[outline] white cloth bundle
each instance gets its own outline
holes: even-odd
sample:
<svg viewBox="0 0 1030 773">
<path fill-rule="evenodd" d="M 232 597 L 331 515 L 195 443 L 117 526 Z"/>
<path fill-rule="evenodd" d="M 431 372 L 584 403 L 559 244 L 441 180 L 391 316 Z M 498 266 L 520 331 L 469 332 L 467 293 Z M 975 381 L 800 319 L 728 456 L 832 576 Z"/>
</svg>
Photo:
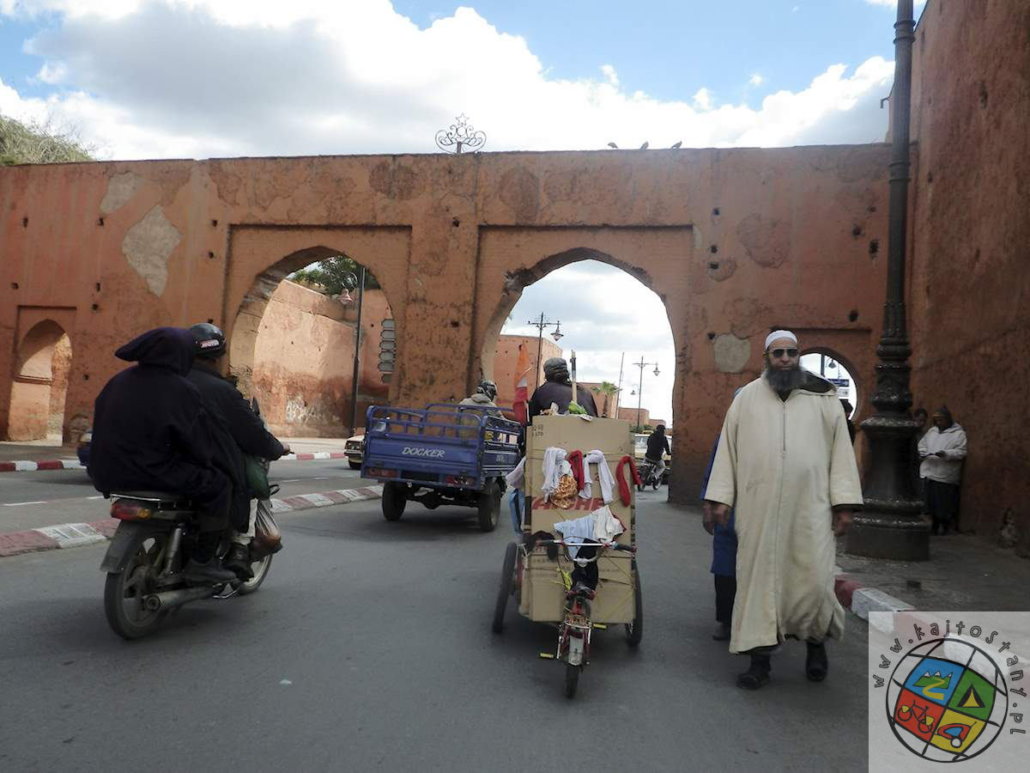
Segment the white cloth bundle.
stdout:
<svg viewBox="0 0 1030 773">
<path fill-rule="evenodd" d="M 549 498 L 557 489 L 561 475 L 571 475 L 571 466 L 566 459 L 566 449 L 555 447 L 548 447 L 544 453 L 542 468 L 543 472 L 543 480 L 541 491 L 545 499 Z"/>
<path fill-rule="evenodd" d="M 570 543 L 568 547 L 569 555 L 574 561 L 580 549 L 574 544 L 582 544 L 584 540 L 593 540 L 605 542 L 610 542 L 624 532 L 625 528 L 621 521 L 612 512 L 609 507 L 605 505 L 580 518 L 555 523 L 554 530 L 561 533 L 565 542 Z"/>
<path fill-rule="evenodd" d="M 584 487 L 579 494 L 580 498 L 588 499 L 592 498 L 592 477 L 589 473 L 589 463 L 597 464 L 599 482 L 602 494 L 602 500 L 607 504 L 613 501 L 615 480 L 606 461 L 604 454 L 599 450 L 593 450 L 584 456 L 584 474 L 585 480 Z"/>
</svg>

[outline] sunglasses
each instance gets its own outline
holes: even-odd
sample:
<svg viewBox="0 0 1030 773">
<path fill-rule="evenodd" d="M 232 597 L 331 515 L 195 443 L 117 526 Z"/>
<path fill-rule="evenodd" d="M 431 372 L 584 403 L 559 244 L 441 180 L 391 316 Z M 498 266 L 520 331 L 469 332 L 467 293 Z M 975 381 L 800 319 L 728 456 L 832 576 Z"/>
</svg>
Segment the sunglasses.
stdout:
<svg viewBox="0 0 1030 773">
<path fill-rule="evenodd" d="M 769 350 L 770 355 L 774 358 L 780 358 L 785 355 L 791 358 L 798 357 L 799 351 L 797 348 L 779 348 L 775 349 Z"/>
</svg>

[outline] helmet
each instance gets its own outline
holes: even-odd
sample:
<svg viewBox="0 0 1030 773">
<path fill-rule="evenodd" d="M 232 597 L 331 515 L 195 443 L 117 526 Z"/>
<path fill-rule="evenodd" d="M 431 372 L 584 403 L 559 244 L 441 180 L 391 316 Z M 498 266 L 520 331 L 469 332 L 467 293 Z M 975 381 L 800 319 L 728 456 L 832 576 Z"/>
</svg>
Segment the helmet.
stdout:
<svg viewBox="0 0 1030 773">
<path fill-rule="evenodd" d="M 476 390 L 484 394 L 492 400 L 494 400 L 497 394 L 497 388 L 495 382 L 488 380 L 482 380 Z"/>
<path fill-rule="evenodd" d="M 220 328 L 210 323 L 198 323 L 189 328 L 194 338 L 195 343 L 194 356 L 206 359 L 217 359 L 223 355 L 226 350 L 224 333 Z"/>
</svg>

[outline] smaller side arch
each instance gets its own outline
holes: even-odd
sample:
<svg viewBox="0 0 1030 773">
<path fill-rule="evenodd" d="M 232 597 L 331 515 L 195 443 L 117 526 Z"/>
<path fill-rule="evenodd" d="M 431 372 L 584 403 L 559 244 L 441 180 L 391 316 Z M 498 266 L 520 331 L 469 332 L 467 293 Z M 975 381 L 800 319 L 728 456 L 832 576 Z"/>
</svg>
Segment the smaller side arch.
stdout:
<svg viewBox="0 0 1030 773">
<path fill-rule="evenodd" d="M 8 422 L 8 439 L 13 440 L 39 440 L 62 435 L 66 399 L 72 352 L 70 339 L 62 326 L 54 320 L 46 319 L 35 324 L 22 338 L 16 354 Z"/>
</svg>

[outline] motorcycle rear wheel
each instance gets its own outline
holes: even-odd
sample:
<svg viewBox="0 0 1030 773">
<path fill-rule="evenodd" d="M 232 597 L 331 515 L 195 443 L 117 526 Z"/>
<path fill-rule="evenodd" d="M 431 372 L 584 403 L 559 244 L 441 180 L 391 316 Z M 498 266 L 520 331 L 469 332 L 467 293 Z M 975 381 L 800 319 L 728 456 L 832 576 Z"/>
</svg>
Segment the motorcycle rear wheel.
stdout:
<svg viewBox="0 0 1030 773">
<path fill-rule="evenodd" d="M 253 578 L 243 582 L 236 588 L 238 595 L 248 595 L 256 592 L 264 581 L 269 571 L 273 556 L 269 554 L 251 564 L 251 569 L 254 574 Z"/>
<path fill-rule="evenodd" d="M 148 533 L 140 531 L 135 535 L 129 551 L 132 556 L 122 572 L 108 574 L 105 581 L 104 598 L 105 615 L 111 628 L 119 635 L 128 640 L 141 638 L 155 631 L 167 615 L 168 610 L 147 610 L 142 600 L 152 592 L 151 580 L 160 570 L 158 563 L 163 558 L 168 547 L 169 533 Z"/>
</svg>

